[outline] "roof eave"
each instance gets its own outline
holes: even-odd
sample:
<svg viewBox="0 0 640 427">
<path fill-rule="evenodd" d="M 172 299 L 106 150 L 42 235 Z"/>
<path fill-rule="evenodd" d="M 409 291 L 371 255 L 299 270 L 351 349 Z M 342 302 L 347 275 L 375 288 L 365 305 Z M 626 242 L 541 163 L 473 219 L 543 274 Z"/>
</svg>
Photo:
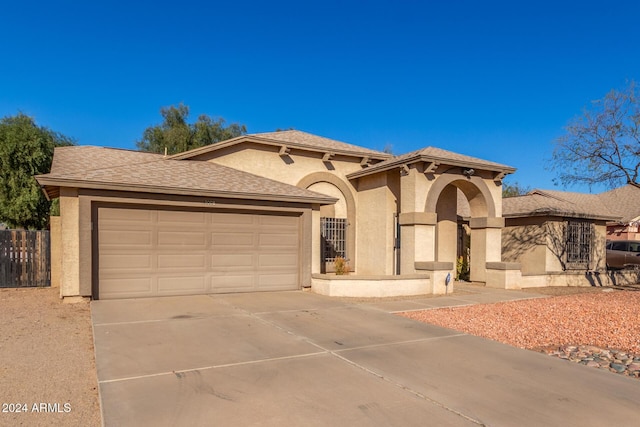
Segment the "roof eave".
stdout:
<svg viewBox="0 0 640 427">
<path fill-rule="evenodd" d="M 210 197 L 216 197 L 236 199 L 245 199 L 265 201 L 274 201 L 328 205 L 337 203 L 338 199 L 331 197 L 314 197 L 279 195 L 270 195 L 259 193 L 250 193 L 226 191 L 201 190 L 172 187 L 151 186 L 136 184 L 115 183 L 74 179 L 70 179 L 41 175 L 36 178 L 38 182 L 49 195 L 56 194 L 59 196 L 59 191 L 55 188 L 65 187 L 107 190 L 139 192 L 159 194 L 165 194 Z"/>
<path fill-rule="evenodd" d="M 537 211 L 510 213 L 503 213 L 503 218 L 514 218 L 537 217 L 549 216 L 552 217 L 563 217 L 606 221 L 610 221 L 620 219 L 617 217 L 612 217 L 603 215 L 583 213 L 572 212 L 556 210 L 535 210 Z"/>
<path fill-rule="evenodd" d="M 373 166 L 347 175 L 347 179 L 355 179 L 369 175 L 402 167 L 402 165 L 408 165 L 419 162 L 446 164 L 447 165 L 457 167 L 474 167 L 480 170 L 483 170 L 508 174 L 514 173 L 516 169 L 508 166 L 490 165 L 481 162 L 465 161 L 460 161 L 434 156 L 426 156 L 419 153 L 413 156 L 395 161 L 391 161 L 387 164 L 379 167 Z"/>
<path fill-rule="evenodd" d="M 167 157 L 168 159 L 177 160 L 186 160 L 204 154 L 242 143 L 248 142 L 280 147 L 284 146 L 310 152 L 323 153 L 329 152 L 338 155 L 360 158 L 367 157 L 379 160 L 386 160 L 394 156 L 384 153 L 366 152 L 359 152 L 347 150 L 336 149 L 329 147 L 324 148 L 314 147 L 304 144 L 292 142 L 288 142 L 270 138 L 248 135 L 244 135 L 225 141 L 219 142 Z"/>
</svg>

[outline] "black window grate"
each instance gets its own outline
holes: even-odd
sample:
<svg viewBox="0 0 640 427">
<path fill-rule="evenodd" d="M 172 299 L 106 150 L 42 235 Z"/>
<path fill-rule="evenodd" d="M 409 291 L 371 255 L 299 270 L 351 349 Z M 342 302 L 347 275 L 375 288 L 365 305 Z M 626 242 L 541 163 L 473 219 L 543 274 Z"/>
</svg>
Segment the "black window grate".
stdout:
<svg viewBox="0 0 640 427">
<path fill-rule="evenodd" d="M 346 245 L 346 237 L 347 219 L 343 218 L 333 218 L 321 217 L 321 236 L 322 254 L 321 254 L 323 262 L 334 262 L 336 257 L 341 257 L 347 260 Z"/>
<path fill-rule="evenodd" d="M 590 222 L 580 221 L 568 221 L 567 226 L 567 239 L 566 243 L 567 263 L 570 264 L 589 264 L 591 257 L 593 238 L 593 227 Z"/>
</svg>

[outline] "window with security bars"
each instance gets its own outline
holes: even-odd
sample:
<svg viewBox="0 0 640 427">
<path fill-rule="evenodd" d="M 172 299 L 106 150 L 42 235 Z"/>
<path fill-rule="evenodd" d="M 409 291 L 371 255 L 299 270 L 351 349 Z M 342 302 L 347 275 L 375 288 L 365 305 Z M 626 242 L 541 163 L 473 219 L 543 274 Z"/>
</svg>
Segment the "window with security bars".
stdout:
<svg viewBox="0 0 640 427">
<path fill-rule="evenodd" d="M 567 264 L 588 264 L 591 259 L 593 236 L 593 227 L 590 222 L 580 221 L 567 221 L 566 244 Z"/>
<path fill-rule="evenodd" d="M 322 262 L 334 262 L 336 257 L 347 258 L 346 249 L 346 235 L 347 219 L 343 218 L 335 218 L 321 217 L 321 226 Z"/>
</svg>

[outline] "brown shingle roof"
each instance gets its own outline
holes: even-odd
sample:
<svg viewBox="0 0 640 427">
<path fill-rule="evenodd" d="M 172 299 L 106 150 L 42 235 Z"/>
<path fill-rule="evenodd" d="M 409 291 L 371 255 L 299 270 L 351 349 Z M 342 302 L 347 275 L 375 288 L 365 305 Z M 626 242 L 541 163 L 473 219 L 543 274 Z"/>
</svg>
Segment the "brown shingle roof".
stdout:
<svg viewBox="0 0 640 427">
<path fill-rule="evenodd" d="M 323 150 L 330 150 L 346 152 L 350 152 L 362 155 L 372 155 L 378 157 L 391 157 L 387 153 L 327 138 L 296 130 L 281 131 L 264 133 L 258 133 L 249 135 L 258 138 L 263 138 L 286 143 L 293 143 L 305 146 L 316 148 Z"/>
<path fill-rule="evenodd" d="M 362 170 L 348 175 L 348 178 L 355 178 L 399 167 L 404 164 L 407 164 L 419 161 L 432 162 L 449 165 L 465 167 L 469 167 L 498 172 L 512 173 L 516 170 L 509 166 L 449 151 L 435 147 L 430 146 L 421 149 L 391 158 Z"/>
<path fill-rule="evenodd" d="M 137 164 L 148 161 L 156 161 L 164 157 L 159 154 L 121 149 L 90 146 L 66 146 L 66 147 L 56 147 L 50 174 L 78 172 L 90 169 L 108 168 L 118 166 L 133 164 Z"/>
<path fill-rule="evenodd" d="M 278 200 L 323 203 L 334 203 L 336 199 L 321 194 L 231 168 L 208 162 L 183 161 L 167 159 L 160 155 L 115 149 L 85 146 L 56 148 L 54 155 L 55 165 L 50 174 L 37 176 L 41 185 L 53 187 L 68 186 L 76 186 L 82 188 L 128 189 L 134 191 L 173 194 L 186 194 L 266 200 Z"/>
<path fill-rule="evenodd" d="M 250 134 L 202 147 L 172 156 L 173 159 L 189 159 L 206 153 L 211 152 L 233 145 L 245 142 L 250 142 L 267 144 L 272 145 L 285 145 L 290 148 L 305 149 L 320 152 L 331 152 L 338 154 L 350 155 L 360 157 L 370 157 L 381 160 L 391 157 L 389 154 L 382 152 L 303 132 L 295 130 Z"/>
<path fill-rule="evenodd" d="M 608 208 L 612 212 L 621 217 L 620 222 L 626 224 L 636 220 L 640 215 L 640 187 L 636 184 L 627 184 L 627 185 L 599 194 L 600 199 Z"/>
<path fill-rule="evenodd" d="M 597 195 L 593 194 L 567 192 L 551 190 L 534 190 L 528 194 L 523 196 L 511 197 L 503 199 L 503 217 L 517 217 L 549 215 L 607 220 L 613 220 L 619 218 L 616 214 L 610 211 L 601 201 Z"/>
</svg>

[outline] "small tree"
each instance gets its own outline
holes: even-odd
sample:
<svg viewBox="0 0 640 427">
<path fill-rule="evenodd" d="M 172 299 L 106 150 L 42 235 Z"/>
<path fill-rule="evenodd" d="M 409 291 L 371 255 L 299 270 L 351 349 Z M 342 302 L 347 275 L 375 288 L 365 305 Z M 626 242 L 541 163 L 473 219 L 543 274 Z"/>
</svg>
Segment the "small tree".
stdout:
<svg viewBox="0 0 640 427">
<path fill-rule="evenodd" d="M 225 120 L 221 118 L 213 119 L 206 115 L 200 115 L 195 123 L 191 124 L 187 122 L 189 114 L 189 107 L 181 103 L 177 106 L 162 107 L 160 111 L 164 121 L 158 125 L 148 127 L 143 133 L 142 139 L 136 143 L 139 150 L 160 153 L 164 153 L 166 148 L 167 154 L 175 154 L 246 134 L 246 126 L 235 123 L 225 126 Z"/>
<path fill-rule="evenodd" d="M 635 93 L 635 83 L 631 82 L 623 91 L 612 90 L 603 99 L 592 102 L 592 109 L 584 111 L 582 115 L 569 123 L 565 128 L 566 134 L 557 140 L 552 157 L 551 169 L 558 172 L 558 181 L 565 186 L 574 184 L 601 185 L 611 188 L 626 183 L 637 183 L 640 169 L 640 105 Z"/>
<path fill-rule="evenodd" d="M 503 181 L 502 190 L 502 197 L 510 197 L 521 196 L 526 194 L 531 191 L 531 187 L 523 185 L 517 182 L 510 184 Z"/>
<path fill-rule="evenodd" d="M 0 119 L 0 221 L 12 228 L 40 229 L 47 228 L 51 206 L 51 202 L 47 201 L 33 175 L 49 173 L 53 155 L 54 147 L 74 144 L 73 140 L 61 134 L 36 125 L 34 119 L 22 113 L 15 116 L 10 116 Z"/>
</svg>

